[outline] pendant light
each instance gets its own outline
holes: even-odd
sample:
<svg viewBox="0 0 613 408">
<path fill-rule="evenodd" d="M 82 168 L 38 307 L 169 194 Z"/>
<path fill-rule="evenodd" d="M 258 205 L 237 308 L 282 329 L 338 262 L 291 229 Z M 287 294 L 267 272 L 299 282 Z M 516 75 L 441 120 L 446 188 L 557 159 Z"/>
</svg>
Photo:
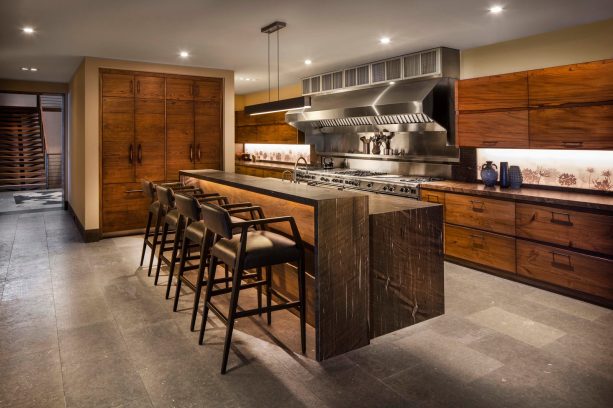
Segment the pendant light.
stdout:
<svg viewBox="0 0 613 408">
<path fill-rule="evenodd" d="M 268 48 L 268 96 L 269 102 L 253 105 L 245 106 L 245 113 L 252 115 L 258 115 L 277 112 L 281 112 L 299 108 L 310 107 L 310 97 L 299 97 L 280 100 L 280 64 L 279 31 L 286 27 L 286 22 L 276 21 L 261 28 L 261 32 L 267 34 Z M 276 32 L 277 48 L 277 101 L 271 101 L 271 75 L 270 52 L 270 35 Z"/>
</svg>

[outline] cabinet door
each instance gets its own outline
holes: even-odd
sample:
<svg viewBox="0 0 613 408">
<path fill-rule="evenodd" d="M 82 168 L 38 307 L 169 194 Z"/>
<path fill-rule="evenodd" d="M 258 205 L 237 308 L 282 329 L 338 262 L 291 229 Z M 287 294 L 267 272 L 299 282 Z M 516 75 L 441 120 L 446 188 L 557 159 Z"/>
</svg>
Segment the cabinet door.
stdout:
<svg viewBox="0 0 613 408">
<path fill-rule="evenodd" d="M 526 72 L 491 76 L 458 81 L 458 111 L 472 110 L 506 109 L 513 108 L 527 108 L 528 104 L 528 81 Z"/>
<path fill-rule="evenodd" d="M 149 76 L 135 76 L 136 86 L 136 98 L 157 99 L 165 99 L 165 77 Z"/>
<path fill-rule="evenodd" d="M 486 147 L 509 148 L 529 148 L 528 125 L 528 110 L 520 110 L 518 111 L 485 112 L 473 113 L 460 113 L 458 116 L 458 133 L 459 145 L 462 147 Z"/>
<path fill-rule="evenodd" d="M 105 233 L 119 231 L 127 231 L 145 227 L 149 200 L 143 195 L 140 183 L 122 183 L 116 184 L 104 185 L 102 191 L 102 231 Z"/>
<path fill-rule="evenodd" d="M 166 104 L 167 120 L 166 124 L 167 130 L 166 147 L 167 151 L 167 172 L 166 176 L 168 181 L 175 181 L 179 180 L 179 170 L 194 169 L 195 148 L 194 145 L 194 106 L 193 101 L 166 100 Z"/>
<path fill-rule="evenodd" d="M 235 143 L 258 143 L 258 126 L 239 126 L 235 128 Z"/>
<path fill-rule="evenodd" d="M 165 101 L 162 99 L 143 99 L 137 98 L 135 102 L 135 136 L 136 180 L 147 179 L 153 181 L 161 181 L 165 180 Z"/>
<path fill-rule="evenodd" d="M 574 103 L 600 102 L 613 101 L 613 59 L 535 70 L 529 72 L 529 100 L 531 106 L 553 106 Z"/>
<path fill-rule="evenodd" d="M 218 78 L 205 78 L 207 79 L 198 80 L 194 82 L 194 90 L 195 92 L 194 99 L 199 101 L 216 102 L 221 102 L 222 98 L 222 79 Z"/>
<path fill-rule="evenodd" d="M 134 165 L 136 154 L 134 143 L 134 98 L 106 97 L 102 101 L 102 173 L 103 183 L 121 183 L 134 181 Z"/>
<path fill-rule="evenodd" d="M 194 97 L 194 82 L 190 79 L 168 78 L 166 80 L 166 99 L 177 100 L 187 100 L 191 101 Z"/>
<path fill-rule="evenodd" d="M 467 195 L 445 193 L 445 220 L 449 223 L 480 229 L 503 234 L 511 235 L 515 235 L 515 203 L 511 201 L 506 201 Z"/>
<path fill-rule="evenodd" d="M 530 111 L 530 148 L 545 148 L 558 149 L 562 148 L 581 149 L 613 149 L 613 105 L 599 105 L 597 106 L 590 106 L 566 108 L 536 109 Z"/>
<path fill-rule="evenodd" d="M 222 147 L 221 103 L 218 101 L 194 101 L 195 121 L 195 167 L 201 169 L 221 169 Z"/>
<path fill-rule="evenodd" d="M 130 97 L 134 95 L 134 76 L 129 74 L 118 74 L 102 73 L 102 97 Z"/>
</svg>

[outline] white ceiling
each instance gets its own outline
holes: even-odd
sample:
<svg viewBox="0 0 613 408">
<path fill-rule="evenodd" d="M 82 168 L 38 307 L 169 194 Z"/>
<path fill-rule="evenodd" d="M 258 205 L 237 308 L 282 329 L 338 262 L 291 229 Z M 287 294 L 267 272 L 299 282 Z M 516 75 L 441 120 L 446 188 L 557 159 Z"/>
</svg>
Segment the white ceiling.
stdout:
<svg viewBox="0 0 613 408">
<path fill-rule="evenodd" d="M 255 82 L 237 81 L 237 93 L 246 93 L 267 88 L 267 36 L 260 33 L 260 27 L 276 20 L 287 21 L 287 27 L 280 32 L 281 70 L 281 85 L 292 83 L 302 77 L 331 70 L 344 66 L 438 46 L 465 49 L 613 17 L 613 0 L 470 0 L 283 0 L 52 0 L 1 0 L 0 5 L 0 78 L 68 82 L 83 56 L 89 56 L 236 70 L 236 77 L 256 78 Z M 505 12 L 493 16 L 487 9 L 495 4 L 503 4 Z M 35 35 L 27 36 L 19 30 L 27 24 L 37 29 Z M 189 60 L 181 60 L 177 53 L 184 49 L 191 53 Z M 393 41 L 388 45 L 380 45 L 377 39 L 386 35 Z M 36 66 L 39 72 L 21 72 L 21 66 Z M 313 65 L 306 67 L 303 62 L 307 58 L 313 59 Z M 273 47 L 272 62 L 276 61 Z"/>
</svg>

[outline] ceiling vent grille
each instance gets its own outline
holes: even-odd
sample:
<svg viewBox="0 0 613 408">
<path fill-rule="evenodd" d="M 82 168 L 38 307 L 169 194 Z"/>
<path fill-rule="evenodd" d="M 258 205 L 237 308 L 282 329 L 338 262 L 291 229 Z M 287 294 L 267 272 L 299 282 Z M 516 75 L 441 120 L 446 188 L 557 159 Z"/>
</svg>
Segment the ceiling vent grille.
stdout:
<svg viewBox="0 0 613 408">
<path fill-rule="evenodd" d="M 425 123 L 430 123 L 434 121 L 426 115 L 422 113 L 416 113 L 414 114 L 388 115 L 378 116 L 373 117 L 375 124 L 379 125 L 398 124 Z"/>
<path fill-rule="evenodd" d="M 385 62 L 386 70 L 386 80 L 396 80 L 401 78 L 401 60 L 400 58 L 392 60 L 389 60 Z"/>
<path fill-rule="evenodd" d="M 415 77 L 421 75 L 421 69 L 420 54 L 413 54 L 403 58 L 404 68 L 404 77 L 406 78 Z"/>
<path fill-rule="evenodd" d="M 303 79 L 302 84 L 302 91 L 303 95 L 305 95 L 311 93 L 311 88 L 310 83 L 311 85 L 311 80 L 307 78 L 308 79 Z"/>
<path fill-rule="evenodd" d="M 352 87 L 357 85 L 357 69 L 355 68 L 351 68 L 353 69 L 348 69 L 344 71 L 345 79 L 345 87 Z"/>
<path fill-rule="evenodd" d="M 421 75 L 430 74 L 438 72 L 438 54 L 437 50 L 432 50 L 425 52 L 421 53 Z"/>
<path fill-rule="evenodd" d="M 320 92 L 320 76 L 311 78 L 311 93 L 315 93 Z"/>
<path fill-rule="evenodd" d="M 343 87 L 343 71 L 339 71 L 337 72 L 332 73 L 332 88 L 335 89 L 339 89 Z"/>
<path fill-rule="evenodd" d="M 371 65 L 371 73 L 372 83 L 375 83 L 385 81 L 385 66 L 386 66 L 385 62 L 379 62 Z"/>
<path fill-rule="evenodd" d="M 325 74 L 321 76 L 322 80 L 322 85 L 321 87 L 322 91 L 328 91 L 332 90 L 332 74 Z"/>
<path fill-rule="evenodd" d="M 369 67 L 370 66 L 366 65 L 365 66 L 357 67 L 357 86 L 366 85 L 370 83 L 369 80 Z"/>
</svg>

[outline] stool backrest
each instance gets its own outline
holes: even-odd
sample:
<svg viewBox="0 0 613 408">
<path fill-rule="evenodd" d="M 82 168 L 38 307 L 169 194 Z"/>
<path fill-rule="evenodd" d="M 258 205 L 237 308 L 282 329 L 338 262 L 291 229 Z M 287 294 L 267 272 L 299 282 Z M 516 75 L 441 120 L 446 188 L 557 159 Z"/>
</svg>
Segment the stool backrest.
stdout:
<svg viewBox="0 0 613 408">
<path fill-rule="evenodd" d="M 170 208 L 174 208 L 175 202 L 174 197 L 174 193 L 172 189 L 158 185 L 156 187 L 156 191 L 158 199 L 161 205 Z"/>
<path fill-rule="evenodd" d="M 200 205 L 196 198 L 178 193 L 175 196 L 176 206 L 180 214 L 184 216 L 193 221 L 199 220 L 201 212 Z"/>
<path fill-rule="evenodd" d="M 148 198 L 153 202 L 157 199 L 154 185 L 151 181 L 143 179 L 141 182 L 143 193 L 144 196 Z"/>
<path fill-rule="evenodd" d="M 228 211 L 221 207 L 213 204 L 204 203 L 201 206 L 202 219 L 206 228 L 215 234 L 228 239 L 232 239 L 232 223 L 230 215 Z"/>
</svg>

